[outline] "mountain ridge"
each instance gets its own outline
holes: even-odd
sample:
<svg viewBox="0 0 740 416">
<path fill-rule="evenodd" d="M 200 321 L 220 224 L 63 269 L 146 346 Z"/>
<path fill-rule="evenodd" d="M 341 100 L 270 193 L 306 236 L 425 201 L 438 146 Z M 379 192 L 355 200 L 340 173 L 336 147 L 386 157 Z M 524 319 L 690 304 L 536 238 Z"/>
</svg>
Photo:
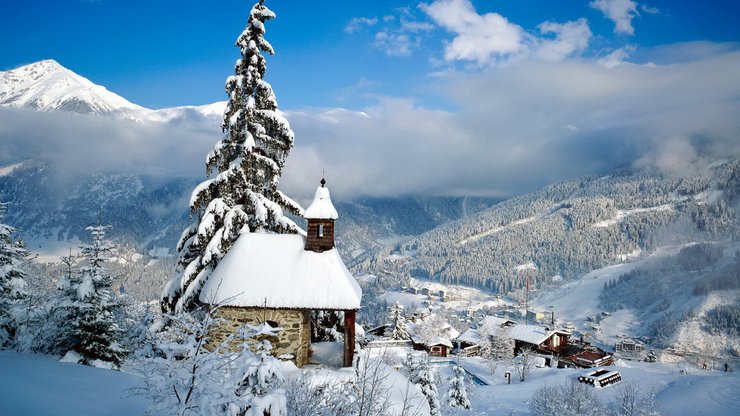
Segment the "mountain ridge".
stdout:
<svg viewBox="0 0 740 416">
<path fill-rule="evenodd" d="M 148 110 L 143 107 L 132 103 L 120 96 L 64 67 L 53 59 L 49 59 L 22 66 L 12 70 L 0 72 L 0 105 L 30 108 L 42 111 L 50 111 L 59 110 L 76 112 L 86 114 L 134 111 L 138 112 Z"/>
</svg>

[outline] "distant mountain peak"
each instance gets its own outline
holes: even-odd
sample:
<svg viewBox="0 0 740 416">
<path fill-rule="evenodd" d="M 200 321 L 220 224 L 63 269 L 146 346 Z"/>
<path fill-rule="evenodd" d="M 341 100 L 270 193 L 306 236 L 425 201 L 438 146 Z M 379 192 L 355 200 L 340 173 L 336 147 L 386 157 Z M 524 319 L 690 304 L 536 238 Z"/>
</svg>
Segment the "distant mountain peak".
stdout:
<svg viewBox="0 0 740 416">
<path fill-rule="evenodd" d="M 60 110 L 87 114 L 94 113 L 126 112 L 131 111 L 146 111 L 147 109 L 132 103 L 66 68 L 53 59 L 47 59 L 7 71 L 0 71 L 0 105 L 6 106 L 30 108 L 45 111 Z"/>
</svg>

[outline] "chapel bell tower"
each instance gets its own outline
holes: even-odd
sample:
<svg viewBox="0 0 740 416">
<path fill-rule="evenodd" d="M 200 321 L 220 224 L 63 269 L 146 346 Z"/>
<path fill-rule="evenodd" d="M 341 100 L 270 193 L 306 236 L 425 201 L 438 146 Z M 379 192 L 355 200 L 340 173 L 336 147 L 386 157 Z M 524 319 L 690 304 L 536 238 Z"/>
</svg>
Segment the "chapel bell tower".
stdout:
<svg viewBox="0 0 740 416">
<path fill-rule="evenodd" d="M 326 180 L 322 178 L 319 186 L 316 191 L 313 201 L 305 211 L 304 217 L 307 221 L 307 234 L 305 250 L 320 253 L 334 248 L 334 231 L 335 221 L 339 216 L 331 201 L 329 190 L 326 186 Z"/>
</svg>

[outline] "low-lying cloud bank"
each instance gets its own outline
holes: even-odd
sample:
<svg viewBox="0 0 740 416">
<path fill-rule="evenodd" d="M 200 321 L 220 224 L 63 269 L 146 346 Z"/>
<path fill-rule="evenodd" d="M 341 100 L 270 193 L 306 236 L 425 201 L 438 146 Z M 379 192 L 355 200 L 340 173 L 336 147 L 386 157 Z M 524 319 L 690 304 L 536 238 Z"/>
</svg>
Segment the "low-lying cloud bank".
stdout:
<svg viewBox="0 0 740 416">
<path fill-rule="evenodd" d="M 701 164 L 703 159 L 740 156 L 740 75 L 736 70 L 740 65 L 740 52 L 735 46 L 729 50 L 698 44 L 692 47 L 717 52 L 698 59 L 663 65 L 622 63 L 606 66 L 599 62 L 580 60 L 561 62 L 524 61 L 477 74 L 458 73 L 432 82 L 446 101 L 454 103 L 455 111 L 431 110 L 405 99 L 385 98 L 361 113 L 339 110 L 320 112 L 292 112 L 289 116 L 297 135 L 297 147 L 288 163 L 285 179 L 292 189 L 306 188 L 305 172 L 317 176 L 324 167 L 336 188 L 345 194 L 400 194 L 407 193 L 507 195 L 528 191 L 548 183 L 601 172 L 622 165 L 654 166 L 670 173 L 679 173 Z M 685 51 L 687 45 L 675 45 L 676 51 Z"/>
<path fill-rule="evenodd" d="M 437 93 L 442 104 L 435 108 L 404 97 L 380 97 L 375 105 L 357 112 L 345 109 L 286 111 L 296 135 L 296 145 L 287 162 L 281 188 L 300 199 L 310 196 L 324 170 L 333 192 L 344 201 L 360 195 L 434 194 L 439 195 L 509 195 L 529 191 L 549 183 L 604 171 L 627 164 L 657 167 L 671 173 L 680 173 L 715 157 L 740 157 L 740 51 L 736 44 L 683 44 L 660 48 L 662 64 L 636 64 L 574 59 L 561 62 L 525 60 L 473 74 L 457 73 L 430 79 L 427 88 Z M 5 165 L 32 157 L 48 159 L 71 173 L 106 170 L 169 177 L 181 176 L 204 177 L 204 156 L 221 136 L 218 117 L 206 117 L 196 111 L 183 111 L 168 121 L 136 123 L 105 116 L 84 116 L 66 113 L 41 113 L 29 110 L 0 108 L 0 161 Z M 673 49 L 680 58 L 675 63 L 665 62 Z M 686 58 L 686 48 L 701 52 Z"/>
</svg>

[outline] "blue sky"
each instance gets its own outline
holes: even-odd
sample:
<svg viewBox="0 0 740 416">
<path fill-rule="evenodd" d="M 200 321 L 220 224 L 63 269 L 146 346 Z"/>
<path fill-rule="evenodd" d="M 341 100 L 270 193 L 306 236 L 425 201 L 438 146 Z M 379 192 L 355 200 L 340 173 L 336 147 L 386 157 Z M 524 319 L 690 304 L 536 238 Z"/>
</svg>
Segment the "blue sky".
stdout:
<svg viewBox="0 0 740 416">
<path fill-rule="evenodd" d="M 557 181 L 603 173 L 618 166 L 652 167 L 673 174 L 688 174 L 707 167 L 719 157 L 740 157 L 740 1 L 543 0 L 309 1 L 266 0 L 278 17 L 267 25 L 267 37 L 278 54 L 268 59 L 268 77 L 297 137 L 281 182 L 288 193 L 307 195 L 325 170 L 339 196 L 423 194 L 507 196 L 532 190 Z M 223 84 L 239 54 L 233 43 L 244 26 L 252 1 L 99 0 L 5 1 L 0 21 L 0 70 L 50 58 L 135 103 L 151 108 L 206 104 L 225 99 Z M 221 134 L 216 120 L 206 127 L 181 121 L 152 129 L 136 126 L 136 157 L 123 157 L 118 149 L 131 147 L 132 126 L 110 126 L 111 121 L 0 112 L 0 145 L 15 141 L 19 150 L 35 139 L 42 151 L 69 152 L 68 161 L 90 156 L 90 163 L 128 171 L 202 175 L 203 158 Z M 88 151 L 89 145 L 110 146 L 110 159 Z M 80 132 L 100 131 L 100 136 L 81 137 Z M 37 128 L 27 130 L 30 117 Z"/>
<path fill-rule="evenodd" d="M 245 24 L 251 1 L 98 0 L 6 1 L 0 19 L 0 69 L 10 69 L 27 63 L 50 58 L 138 104 L 153 108 L 181 105 L 204 104 L 224 99 L 222 85 L 239 53 L 232 43 Z M 277 19 L 269 23 L 267 37 L 278 53 L 270 61 L 268 79 L 274 86 L 283 108 L 336 107 L 360 108 L 371 103 L 376 95 L 412 97 L 429 105 L 443 105 L 432 85 L 436 74 L 456 69 L 471 72 L 490 70 L 489 64 L 479 65 L 469 60 L 444 60 L 445 45 L 454 39 L 455 33 L 445 28 L 419 5 L 432 1 L 327 1 L 323 2 L 268 0 L 267 5 L 277 13 Z M 614 33 L 615 23 L 587 0 L 496 0 L 472 2 L 477 14 L 496 13 L 531 34 L 542 36 L 537 27 L 545 21 L 563 23 L 584 18 L 592 34 L 588 46 L 570 57 L 598 57 L 629 45 L 633 60 L 650 60 L 644 51 L 652 47 L 679 42 L 704 40 L 719 42 L 740 41 L 740 2 L 651 1 L 637 2 L 631 23 L 634 33 Z"/>
</svg>

